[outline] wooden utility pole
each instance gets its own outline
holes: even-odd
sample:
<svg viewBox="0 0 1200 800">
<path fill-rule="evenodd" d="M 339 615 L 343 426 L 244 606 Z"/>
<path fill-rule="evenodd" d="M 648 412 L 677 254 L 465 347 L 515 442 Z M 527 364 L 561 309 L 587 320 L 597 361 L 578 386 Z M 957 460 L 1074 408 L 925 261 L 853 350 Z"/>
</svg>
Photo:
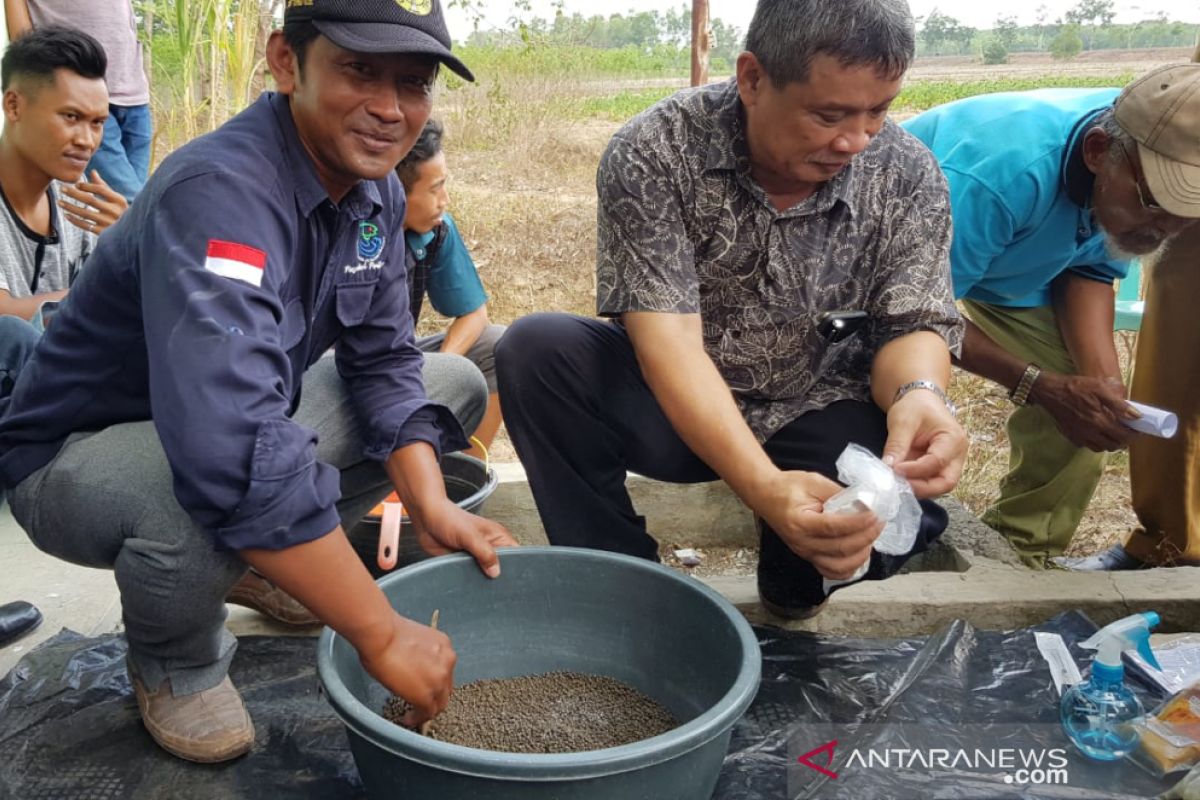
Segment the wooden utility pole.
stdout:
<svg viewBox="0 0 1200 800">
<path fill-rule="evenodd" d="M 708 0 L 693 0 L 692 7 L 692 45 L 691 86 L 695 87 L 708 84 L 710 43 L 711 35 L 709 21 L 709 5 Z"/>
</svg>

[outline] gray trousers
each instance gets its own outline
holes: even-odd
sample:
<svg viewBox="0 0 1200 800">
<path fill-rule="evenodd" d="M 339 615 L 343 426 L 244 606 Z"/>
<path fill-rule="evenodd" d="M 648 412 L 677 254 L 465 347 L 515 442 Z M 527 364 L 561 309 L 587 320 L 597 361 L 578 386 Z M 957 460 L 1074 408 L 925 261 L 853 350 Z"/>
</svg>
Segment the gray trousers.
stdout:
<svg viewBox="0 0 1200 800">
<path fill-rule="evenodd" d="M 495 347 L 506 330 L 506 326 L 497 324 L 489 324 L 483 330 L 475 342 L 464 355 L 481 370 L 486 381 L 489 394 L 498 393 L 494 353 Z M 446 337 L 445 331 L 428 336 L 417 338 L 416 345 L 426 353 L 437 353 Z M 467 432 L 469 436 L 475 429 L 469 428 Z"/>
<path fill-rule="evenodd" d="M 125 630 L 132 662 L 149 690 L 168 678 L 176 696 L 211 689 L 225 677 L 237 643 L 224 626 L 226 595 L 248 568 L 235 552 L 216 550 L 213 534 L 195 524 L 174 498 L 171 471 L 152 421 L 118 424 L 99 431 L 71 435 L 55 459 L 8 492 L 14 518 L 40 550 L 78 565 L 113 569 L 121 597 Z M 341 499 L 337 506 L 345 528 L 355 523 L 392 490 L 382 464 L 364 459 L 362 438 L 344 385 L 330 356 L 315 363 L 304 376 L 302 399 L 293 419 L 318 433 L 317 459 L 341 470 Z M 478 426 L 486 407 L 487 393 L 481 372 L 460 355 L 426 355 L 424 377 L 429 398 L 450 408 L 467 432 Z"/>
</svg>

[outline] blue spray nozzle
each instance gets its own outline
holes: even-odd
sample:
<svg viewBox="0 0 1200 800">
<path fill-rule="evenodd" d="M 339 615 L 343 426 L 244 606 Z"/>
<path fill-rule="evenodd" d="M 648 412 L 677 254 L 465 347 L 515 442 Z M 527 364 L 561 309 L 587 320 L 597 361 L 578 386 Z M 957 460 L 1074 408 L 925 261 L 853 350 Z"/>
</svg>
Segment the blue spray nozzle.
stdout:
<svg viewBox="0 0 1200 800">
<path fill-rule="evenodd" d="M 1116 621 L 1103 628 L 1086 641 L 1080 644 L 1081 648 L 1098 650 L 1093 663 L 1113 668 L 1121 668 L 1121 652 L 1126 649 L 1136 649 L 1143 659 L 1157 670 L 1161 668 L 1150 647 L 1149 638 L 1151 629 L 1159 624 L 1161 620 L 1156 612 L 1142 612 Z"/>
<path fill-rule="evenodd" d="M 1142 612 L 1141 616 L 1145 619 L 1147 626 L 1144 635 L 1137 636 L 1137 651 L 1142 658 L 1153 667 L 1161 671 L 1162 667 L 1157 660 L 1151 648 L 1149 638 L 1149 631 L 1159 625 L 1161 621 L 1160 616 L 1155 612 Z"/>
</svg>

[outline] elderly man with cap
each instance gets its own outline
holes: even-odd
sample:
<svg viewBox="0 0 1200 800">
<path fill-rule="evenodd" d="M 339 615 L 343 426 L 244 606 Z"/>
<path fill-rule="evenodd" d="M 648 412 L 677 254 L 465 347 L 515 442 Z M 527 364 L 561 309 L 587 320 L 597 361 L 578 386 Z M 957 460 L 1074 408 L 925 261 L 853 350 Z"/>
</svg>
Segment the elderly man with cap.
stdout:
<svg viewBox="0 0 1200 800">
<path fill-rule="evenodd" d="M 426 374 L 458 371 L 478 389 L 454 412 L 427 399 L 420 352 L 414 343 L 404 270 L 404 193 L 393 170 L 425 125 L 439 63 L 470 80 L 471 72 L 453 55 L 439 5 L 398 0 L 288 0 L 283 27 L 269 38 L 266 58 L 278 87 L 220 129 L 181 148 L 164 161 L 121 221 L 106 233 L 20 378 L 0 417 L 0 475 L 15 517 L 39 548 L 69 561 L 114 570 L 121 594 L 131 676 L 141 716 L 155 742 L 179 757 L 200 762 L 226 761 L 249 750 L 255 738 L 251 719 L 226 673 L 237 643 L 224 627 L 226 594 L 254 567 L 251 592 L 287 592 L 354 645 L 367 672 L 414 707 L 409 721 L 417 724 L 445 707 L 456 657 L 445 635 L 396 614 L 352 550 L 341 522 L 357 520 L 394 487 L 430 551 L 467 550 L 490 577 L 500 574 L 495 547 L 514 543 L 503 527 L 469 514 L 447 499 L 438 466 L 440 449 L 463 449 L 487 402 L 483 379 L 467 361 L 430 357 Z"/>
<path fill-rule="evenodd" d="M 1196 298 L 1200 296 L 1200 226 L 1195 224 L 1146 264 L 1145 315 L 1138 338 L 1131 392 L 1132 399 L 1175 412 L 1180 420 L 1179 432 L 1173 438 L 1138 437 L 1130 444 L 1130 472 L 1133 508 L 1140 523 L 1126 541 L 1088 558 L 1062 559 L 1062 565 L 1075 570 L 1121 570 L 1147 567 L 1200 565 L 1200 363 L 1200 320 L 1196 313 Z M 1193 217 L 1200 216 L 1200 63 L 1186 69 L 1190 76 L 1189 122 L 1181 128 L 1163 127 L 1156 135 L 1181 135 L 1186 139 L 1176 147 L 1189 148 L 1192 156 L 1169 162 L 1155 160 L 1154 152 L 1166 152 L 1170 145 L 1150 144 L 1157 131 L 1147 130 L 1147 157 L 1156 167 L 1146 173 L 1148 186 L 1164 207 Z M 1157 127 L 1157 119 L 1149 113 L 1147 124 Z M 1200 49 L 1193 60 L 1200 62 Z"/>
<path fill-rule="evenodd" d="M 1130 258 L 1153 253 L 1200 218 L 1197 125 L 1200 120 L 1200 65 L 1182 65 L 1155 69 L 1122 91 L 1058 89 L 984 95 L 933 109 L 904 124 L 933 151 L 949 181 L 954 229 L 951 260 L 954 289 L 970 317 L 959 366 L 1003 385 L 1017 408 L 1009 418 L 1010 470 L 984 520 L 1005 535 L 1029 565 L 1043 566 L 1066 548 L 1101 476 L 1107 451 L 1127 447 L 1135 434 L 1122 423 L 1137 413 L 1128 405 L 1113 337 L 1114 302 L 1113 281 L 1125 276 Z"/>
</svg>

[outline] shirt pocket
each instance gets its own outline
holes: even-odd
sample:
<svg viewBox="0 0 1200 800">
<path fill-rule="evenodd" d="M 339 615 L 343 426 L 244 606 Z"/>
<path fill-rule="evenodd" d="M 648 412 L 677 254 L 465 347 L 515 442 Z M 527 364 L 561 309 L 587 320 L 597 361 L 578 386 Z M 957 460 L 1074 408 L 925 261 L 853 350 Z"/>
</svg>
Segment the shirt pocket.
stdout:
<svg viewBox="0 0 1200 800">
<path fill-rule="evenodd" d="M 845 369 L 853 360 L 853 354 L 862 348 L 858 333 L 834 344 L 819 333 L 817 316 L 776 315 L 734 320 L 721 330 L 715 343 L 716 361 L 731 390 L 742 397 L 772 400 L 803 398 L 825 374 Z"/>
<path fill-rule="evenodd" d="M 339 284 L 336 288 L 336 311 L 339 322 L 345 327 L 353 327 L 361 324 L 368 314 L 378 280 L 368 283 L 351 283 Z"/>
</svg>

